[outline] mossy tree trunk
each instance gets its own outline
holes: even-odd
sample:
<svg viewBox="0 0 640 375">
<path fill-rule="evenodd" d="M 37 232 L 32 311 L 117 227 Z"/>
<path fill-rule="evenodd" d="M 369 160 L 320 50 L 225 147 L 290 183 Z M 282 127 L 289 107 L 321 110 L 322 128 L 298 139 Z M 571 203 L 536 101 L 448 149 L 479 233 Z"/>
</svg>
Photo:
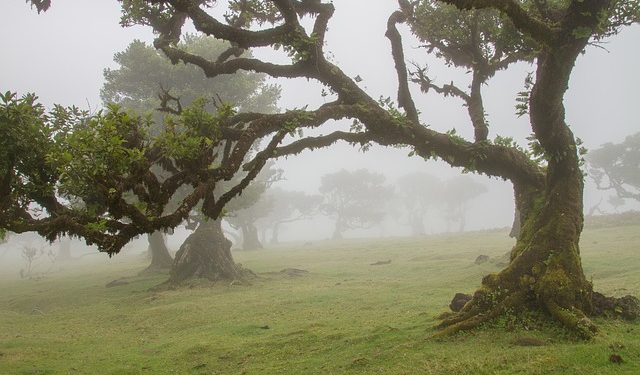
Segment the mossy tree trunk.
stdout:
<svg viewBox="0 0 640 375">
<path fill-rule="evenodd" d="M 200 223 L 196 230 L 186 239 L 176 254 L 168 282 L 172 284 L 178 284 L 187 280 L 197 278 L 205 278 L 213 281 L 224 280 L 235 280 L 242 277 L 242 269 L 235 263 L 231 254 L 231 242 L 224 235 L 221 225 L 221 221 L 211 219 Z"/>
<path fill-rule="evenodd" d="M 529 100 L 532 128 L 544 151 L 547 163 L 545 184 L 539 188 L 514 184 L 516 195 L 516 208 L 520 214 L 521 232 L 511 254 L 511 261 L 507 268 L 497 274 L 490 274 L 483 279 L 482 286 L 460 312 L 442 322 L 439 327 L 444 328 L 440 335 L 474 327 L 509 311 L 531 308 L 546 313 L 583 337 L 591 337 L 596 331 L 596 327 L 586 316 L 593 311 L 592 296 L 592 286 L 585 278 L 580 258 L 579 241 L 583 225 L 583 179 L 574 137 L 566 123 L 563 98 L 575 60 L 585 45 L 570 35 L 562 44 L 544 49 L 539 56 L 535 83 Z"/>
<path fill-rule="evenodd" d="M 141 273 L 151 273 L 165 271 L 170 269 L 173 263 L 173 260 L 166 245 L 163 233 L 158 231 L 148 235 L 148 250 L 151 260 L 150 265 Z"/>
</svg>

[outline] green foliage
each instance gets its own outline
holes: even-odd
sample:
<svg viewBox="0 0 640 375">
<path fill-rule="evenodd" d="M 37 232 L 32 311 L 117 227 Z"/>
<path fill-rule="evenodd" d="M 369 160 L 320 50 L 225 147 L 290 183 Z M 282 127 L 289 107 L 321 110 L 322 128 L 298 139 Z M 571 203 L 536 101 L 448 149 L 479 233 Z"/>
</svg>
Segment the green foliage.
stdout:
<svg viewBox="0 0 640 375">
<path fill-rule="evenodd" d="M 617 34 L 621 31 L 622 27 L 627 26 L 632 24 L 636 24 L 640 22 L 640 0 L 612 0 L 610 7 L 608 12 L 604 12 L 599 15 L 600 19 L 600 23 L 594 32 L 593 39 L 598 42 Z"/>
<path fill-rule="evenodd" d="M 482 9 L 466 11 L 460 11 L 455 6 L 432 0 L 422 0 L 417 3 L 409 20 L 409 24 L 413 33 L 426 44 L 429 52 L 434 51 L 437 57 L 444 59 L 448 65 L 470 69 L 474 68 L 487 69 L 488 66 L 478 67 L 479 59 L 493 64 L 507 57 L 523 61 L 532 61 L 538 48 L 534 42 L 517 31 L 511 22 L 497 11 L 492 9 Z M 495 69 L 502 69 L 507 66 L 497 67 L 484 71 L 487 76 L 491 76 L 495 73 Z M 474 56 L 470 51 L 477 51 L 478 55 Z"/>
<path fill-rule="evenodd" d="M 318 36 L 313 34 L 311 36 L 307 36 L 303 29 L 301 28 L 291 33 L 288 44 L 274 44 L 273 46 L 276 51 L 280 48 L 291 58 L 294 63 L 308 60 L 312 55 L 312 51 L 314 51 L 319 40 Z"/>
<path fill-rule="evenodd" d="M 293 135 L 297 132 L 298 136 L 303 137 L 302 129 L 299 127 L 303 124 L 314 118 L 312 113 L 307 112 L 307 106 L 300 109 L 293 109 L 288 111 L 288 115 L 293 116 L 282 124 L 283 129 L 288 130 L 289 134 Z"/>
<path fill-rule="evenodd" d="M 60 129 L 55 138 L 55 145 L 47 156 L 50 164 L 56 167 L 59 177 L 59 193 L 67 197 L 88 197 L 94 193 L 96 186 L 110 186 L 114 176 L 127 178 L 132 172 L 146 167 L 146 161 L 145 154 L 147 145 L 142 140 L 146 138 L 145 129 L 149 127 L 150 120 L 122 110 L 118 105 L 109 105 L 106 109 L 97 113 L 76 126 L 70 126 Z M 60 114 L 65 112 L 59 108 Z"/>
<path fill-rule="evenodd" d="M 37 96 L 29 94 L 19 97 L 15 93 L 7 92 L 0 95 L 0 193 L 0 202 L 11 202 L 20 207 L 27 207 L 34 198 L 40 201 L 54 191 L 57 174 L 55 169 L 46 162 L 47 155 L 53 146 L 52 137 L 55 131 L 55 125 L 54 114 L 46 114 L 43 106 L 37 102 Z"/>
<path fill-rule="evenodd" d="M 524 85 L 524 90 L 517 93 L 516 99 L 516 103 L 515 107 L 517 116 L 521 117 L 529 113 L 529 102 L 530 98 L 531 90 L 533 86 L 533 72 L 529 72 L 525 78 Z"/>
<path fill-rule="evenodd" d="M 406 114 L 399 110 L 396 104 L 390 97 L 386 97 L 380 96 L 378 103 L 382 108 L 386 110 L 393 119 L 394 125 L 399 127 L 407 125 L 407 119 Z"/>
</svg>

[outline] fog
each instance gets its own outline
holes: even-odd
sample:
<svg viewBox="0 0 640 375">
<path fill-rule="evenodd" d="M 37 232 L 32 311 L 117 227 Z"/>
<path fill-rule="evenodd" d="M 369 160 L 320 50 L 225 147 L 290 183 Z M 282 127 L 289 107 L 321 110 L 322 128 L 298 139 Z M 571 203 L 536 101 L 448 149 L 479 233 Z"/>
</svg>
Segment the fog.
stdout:
<svg viewBox="0 0 640 375">
<path fill-rule="evenodd" d="M 113 66 L 113 54 L 123 50 L 134 37 L 151 43 L 153 36 L 149 29 L 141 27 L 123 28 L 119 26 L 119 6 L 115 0 L 56 0 L 49 11 L 39 15 L 22 1 L 3 2 L 0 7 L 4 22 L 0 24 L 5 54 L 0 63 L 1 89 L 21 93 L 36 92 L 44 104 L 74 105 L 95 110 L 100 107 L 99 90 L 103 82 L 102 69 Z M 604 46 L 590 46 L 577 63 L 566 99 L 568 123 L 590 150 L 608 142 L 621 142 L 626 135 L 639 131 L 640 109 L 637 104 L 640 79 L 638 73 L 640 26 L 628 27 Z M 373 97 L 395 97 L 397 86 L 388 40 L 384 36 L 387 18 L 396 8 L 396 1 L 335 0 L 336 12 L 329 26 L 326 51 L 333 55 L 333 60 L 350 75 L 363 77 L 361 85 Z M 317 150 L 277 161 L 277 167 L 284 169 L 284 179 L 274 185 L 285 189 L 317 193 L 323 175 L 342 169 L 351 171 L 363 168 L 385 175 L 387 183 L 394 185 L 401 176 L 414 172 L 425 172 L 444 181 L 459 175 L 461 171 L 440 163 L 407 156 L 409 150 L 373 146 L 367 153 L 345 144 L 338 144 L 330 148 Z M 497 135 L 512 137 L 524 146 L 530 129 L 526 118 L 516 118 L 514 109 L 516 93 L 522 90 L 524 78 L 534 67 L 520 64 L 496 75 L 484 89 L 484 99 L 490 127 L 490 140 Z M 509 227 L 513 218 L 512 190 L 510 183 L 473 175 L 474 180 L 486 186 L 488 191 L 469 205 L 465 229 L 472 230 Z M 413 86 L 414 97 L 423 122 L 438 130 L 455 129 L 467 139 L 472 139 L 472 130 L 462 103 L 454 98 L 443 98 L 436 94 L 423 95 Z M 427 54 L 403 27 L 406 60 L 429 66 L 429 73 L 440 83 L 456 82 L 459 87 L 465 87 L 469 78 L 464 71 L 453 71 Z M 283 88 L 279 107 L 283 109 L 308 106 L 313 109 L 324 102 L 319 84 L 305 80 L 276 80 Z M 330 219 L 320 216 L 311 221 L 301 221 L 283 226 L 281 239 L 290 241 L 321 240 L 331 237 L 332 224 Z M 389 215 L 383 222 L 370 228 L 350 231 L 344 237 L 377 236 L 403 236 L 411 234 L 409 226 L 396 216 Z M 585 210 L 612 193 L 598 191 L 587 177 Z M 448 230 L 444 222 L 434 210 L 425 223 L 427 233 L 436 233 Z M 328 124 L 309 134 L 326 133 L 337 128 L 348 129 L 350 122 Z M 178 232 L 169 246 L 175 250 L 185 232 Z M 267 49 L 255 52 L 260 57 L 277 61 Z M 604 200 L 602 209 L 611 211 Z M 357 18 L 358 28 L 351 26 Z M 627 208 L 638 208 L 629 202 Z M 367 9 L 364 17 L 361 9 Z"/>
</svg>

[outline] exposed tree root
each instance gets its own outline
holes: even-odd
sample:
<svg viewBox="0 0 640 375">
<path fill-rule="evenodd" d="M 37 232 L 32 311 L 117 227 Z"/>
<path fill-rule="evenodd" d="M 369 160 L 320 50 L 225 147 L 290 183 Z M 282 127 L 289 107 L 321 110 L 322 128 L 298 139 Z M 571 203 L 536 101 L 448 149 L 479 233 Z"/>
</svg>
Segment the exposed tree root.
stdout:
<svg viewBox="0 0 640 375">
<path fill-rule="evenodd" d="M 477 291 L 472 299 L 459 312 L 443 314 L 442 320 L 436 328 L 441 329 L 432 336 L 438 338 L 446 337 L 461 331 L 471 330 L 483 324 L 507 314 L 516 314 L 524 309 L 540 310 L 551 320 L 559 322 L 569 331 L 581 338 L 588 340 L 594 337 L 598 331 L 597 327 L 583 310 L 574 306 L 566 307 L 561 306 L 555 299 L 548 296 L 536 300 L 535 294 L 529 291 L 510 292 L 501 298 L 496 292 L 489 292 L 486 287 Z M 594 315 L 608 317 L 617 317 L 627 320 L 635 320 L 640 318 L 640 300 L 632 296 L 625 296 L 620 298 L 606 297 L 599 293 L 593 292 L 593 304 L 596 309 L 590 313 Z"/>
<path fill-rule="evenodd" d="M 485 302 L 484 293 L 477 291 L 472 300 L 465 305 L 465 308 L 450 318 L 443 320 L 437 327 L 442 329 L 433 336 L 436 337 L 442 337 L 449 336 L 458 332 L 472 329 L 477 327 L 498 317 L 511 309 L 518 308 L 525 298 L 525 293 L 517 292 L 509 295 L 499 302 L 491 306 Z"/>
</svg>

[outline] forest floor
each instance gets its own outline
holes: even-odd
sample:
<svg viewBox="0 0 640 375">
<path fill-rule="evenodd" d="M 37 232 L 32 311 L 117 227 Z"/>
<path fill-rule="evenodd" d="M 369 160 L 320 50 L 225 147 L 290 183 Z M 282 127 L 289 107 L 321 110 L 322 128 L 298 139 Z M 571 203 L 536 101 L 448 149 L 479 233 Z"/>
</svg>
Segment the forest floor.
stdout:
<svg viewBox="0 0 640 375">
<path fill-rule="evenodd" d="M 50 273 L 40 280 L 0 280 L 0 374 L 475 374 L 640 374 L 640 323 L 596 319 L 601 331 L 594 341 L 580 342 L 553 324 L 541 324 L 533 316 L 514 323 L 506 318 L 477 330 L 442 340 L 431 339 L 437 315 L 447 310 L 454 292 L 473 292 L 484 274 L 501 270 L 500 259 L 513 244 L 504 230 L 447 235 L 436 235 L 418 239 L 401 238 L 315 242 L 310 244 L 290 244 L 254 252 L 234 252 L 235 260 L 259 275 L 249 283 L 197 283 L 179 290 L 157 292 L 149 289 L 165 280 L 168 275 L 136 276 L 147 264 L 142 256 L 117 257 L 92 264 L 85 258 L 62 265 L 67 271 Z M 610 295 L 640 294 L 640 224 L 585 229 L 582 240 L 583 266 L 595 289 Z M 106 288 L 107 283 L 120 278 L 129 284 Z M 473 263 L 480 254 L 489 256 L 491 260 L 482 264 Z M 619 364 L 609 362 L 613 353 L 624 360 Z"/>
</svg>

